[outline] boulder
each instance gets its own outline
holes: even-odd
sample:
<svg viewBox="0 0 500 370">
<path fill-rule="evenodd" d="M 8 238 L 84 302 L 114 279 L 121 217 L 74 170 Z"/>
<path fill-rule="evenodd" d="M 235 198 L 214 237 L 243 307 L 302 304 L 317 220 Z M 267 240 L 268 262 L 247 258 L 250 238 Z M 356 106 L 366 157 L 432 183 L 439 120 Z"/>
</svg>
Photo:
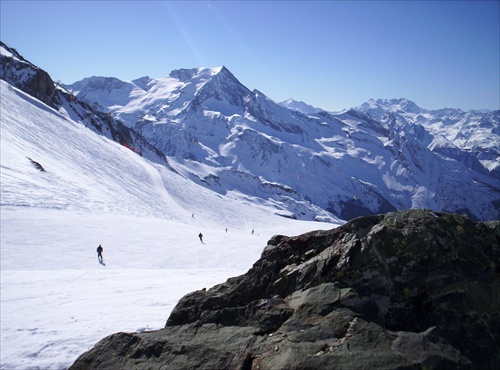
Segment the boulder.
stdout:
<svg viewBox="0 0 500 370">
<path fill-rule="evenodd" d="M 496 369 L 500 368 L 500 222 L 474 222 L 465 216 L 421 210 L 410 210 L 356 219 L 340 227 L 327 231 L 316 231 L 293 237 L 275 236 L 264 249 L 261 257 L 246 274 L 233 278 L 210 289 L 197 291 L 184 296 L 173 310 L 164 329 L 152 332 L 114 334 L 100 341 L 94 348 L 80 356 L 70 369 L 261 369 Z"/>
</svg>

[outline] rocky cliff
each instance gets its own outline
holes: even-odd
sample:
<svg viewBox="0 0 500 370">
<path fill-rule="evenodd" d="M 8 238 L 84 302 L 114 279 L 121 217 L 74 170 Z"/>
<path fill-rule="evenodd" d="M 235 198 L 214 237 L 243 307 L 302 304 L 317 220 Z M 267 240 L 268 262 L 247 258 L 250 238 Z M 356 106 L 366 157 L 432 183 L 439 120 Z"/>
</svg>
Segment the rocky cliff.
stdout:
<svg viewBox="0 0 500 370">
<path fill-rule="evenodd" d="M 48 73 L 34 65 L 25 59 L 14 49 L 0 41 L 0 47 L 7 55 L 0 55 L 0 78 L 30 95 L 38 99 L 48 105 L 54 108 L 61 104 L 59 97 L 55 93 L 56 89 L 53 82 Z"/>
<path fill-rule="evenodd" d="M 78 358 L 71 369 L 323 369 L 500 369 L 500 222 L 473 222 L 465 216 L 421 210 L 413 210 L 356 219 L 338 228 L 328 231 L 317 231 L 293 237 L 275 236 L 269 241 L 260 258 L 245 275 L 233 278 L 208 290 L 195 291 L 182 298 L 168 319 L 165 328 L 154 332 L 114 334 L 102 340 L 91 350 Z"/>
</svg>

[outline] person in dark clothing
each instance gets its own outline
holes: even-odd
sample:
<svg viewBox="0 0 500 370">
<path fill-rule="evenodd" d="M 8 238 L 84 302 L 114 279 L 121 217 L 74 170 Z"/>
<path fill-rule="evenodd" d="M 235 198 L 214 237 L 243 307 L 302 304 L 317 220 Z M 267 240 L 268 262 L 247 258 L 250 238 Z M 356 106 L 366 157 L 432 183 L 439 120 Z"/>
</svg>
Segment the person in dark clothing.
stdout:
<svg viewBox="0 0 500 370">
<path fill-rule="evenodd" d="M 103 261 L 102 252 L 103 252 L 103 248 L 100 243 L 100 245 L 97 248 L 97 254 L 98 260 L 102 262 Z"/>
<path fill-rule="evenodd" d="M 201 242 L 203 243 L 203 235 L 200 231 L 200 234 L 198 235 Z"/>
</svg>

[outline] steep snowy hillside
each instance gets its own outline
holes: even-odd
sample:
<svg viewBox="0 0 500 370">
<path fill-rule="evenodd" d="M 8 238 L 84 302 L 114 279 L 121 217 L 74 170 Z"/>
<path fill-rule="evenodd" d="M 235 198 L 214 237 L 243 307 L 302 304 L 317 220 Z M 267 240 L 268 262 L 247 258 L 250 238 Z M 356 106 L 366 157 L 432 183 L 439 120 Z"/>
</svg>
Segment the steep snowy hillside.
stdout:
<svg viewBox="0 0 500 370">
<path fill-rule="evenodd" d="M 101 112 L 96 102 L 90 105 L 81 100 L 77 100 L 73 94 L 53 82 L 48 74 L 24 59 L 16 50 L 0 42 L 0 78 L 57 110 L 67 118 L 83 124 L 94 132 L 111 139 L 150 160 L 168 167 L 168 163 L 164 154 L 154 147 L 135 131 L 127 127 L 120 122 L 113 119 L 109 114 Z"/>
<path fill-rule="evenodd" d="M 125 147 L 95 133 L 90 129 L 0 80 L 2 123 L 1 150 L 2 206 L 21 206 L 82 211 L 121 213 L 139 216 L 159 217 L 171 220 L 191 220 L 191 215 L 206 204 L 213 204 L 211 218 L 216 219 L 221 208 L 230 213 L 242 213 L 241 202 L 235 200 L 238 194 L 233 194 L 233 199 L 223 198 L 213 192 L 193 183 L 166 166 L 149 161 Z M 262 212 L 248 222 L 255 225 L 266 219 L 265 215 L 272 215 L 271 206 L 262 205 Z M 227 225 L 234 228 L 242 219 L 234 216 L 234 224 Z"/>
<path fill-rule="evenodd" d="M 371 101 L 361 107 L 338 113 L 308 111 L 289 101 L 294 110 L 286 108 L 286 103 L 277 104 L 257 90 L 249 91 L 224 67 L 173 71 L 167 78 L 148 79 L 147 88 L 140 88 L 136 82 L 128 97 L 123 97 L 123 89 L 109 90 L 106 78 L 93 78 L 92 90 L 79 82 L 73 85 L 85 99 L 105 97 L 98 101 L 100 105 L 107 101 L 106 109 L 129 126 L 134 128 L 168 156 L 171 165 L 186 176 L 222 194 L 234 190 L 262 199 L 270 199 L 285 208 L 283 214 L 298 219 L 331 219 L 336 216 L 344 219 L 399 209 L 422 208 L 467 213 L 478 220 L 499 218 L 498 145 L 496 138 L 499 128 L 498 113 L 467 112 L 452 120 L 459 112 L 448 110 L 429 112 L 404 99 L 389 101 Z"/>
</svg>

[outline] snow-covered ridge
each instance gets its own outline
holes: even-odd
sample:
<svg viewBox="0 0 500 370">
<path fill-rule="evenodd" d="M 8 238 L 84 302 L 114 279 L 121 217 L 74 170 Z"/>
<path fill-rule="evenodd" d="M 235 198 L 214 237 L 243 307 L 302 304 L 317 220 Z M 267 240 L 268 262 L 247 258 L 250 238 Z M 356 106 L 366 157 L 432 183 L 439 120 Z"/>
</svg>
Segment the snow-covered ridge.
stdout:
<svg viewBox="0 0 500 370">
<path fill-rule="evenodd" d="M 477 219 L 499 218 L 498 200 L 500 172 L 500 150 L 496 140 L 499 130 L 499 112 L 467 112 L 449 109 L 429 111 L 406 99 L 372 100 L 359 107 L 337 113 L 318 110 L 300 102 L 301 109 L 288 109 L 285 104 L 277 104 L 258 90 L 250 91 L 224 66 L 213 68 L 178 69 L 161 78 L 142 77 L 133 81 L 121 81 L 111 77 L 92 77 L 64 87 L 77 96 L 77 101 L 94 109 L 75 118 L 86 124 L 103 114 L 110 118 L 110 136 L 124 146 L 123 139 L 112 135 L 113 128 L 122 123 L 138 135 L 158 152 L 155 157 L 167 156 L 170 166 L 196 183 L 222 194 L 237 191 L 253 199 L 272 200 L 278 207 L 277 213 L 298 219 L 323 220 L 349 219 L 358 216 L 410 208 L 429 208 L 442 211 L 465 212 Z M 269 189 L 268 184 L 279 185 Z M 281 189 L 290 189 L 285 194 Z"/>
<path fill-rule="evenodd" d="M 291 98 L 279 103 L 281 105 L 290 109 L 298 111 L 305 114 L 315 114 L 321 112 L 322 110 L 306 103 L 302 101 L 298 101 Z"/>
<path fill-rule="evenodd" d="M 141 133 L 180 167 L 187 165 L 192 169 L 184 171 L 195 181 L 215 190 L 213 179 L 217 179 L 217 188 L 235 188 L 252 196 L 259 194 L 257 189 L 233 182 L 236 172 L 243 172 L 267 182 L 280 184 L 293 190 L 293 200 L 276 194 L 271 197 L 282 204 L 297 218 L 314 218 L 314 208 L 319 207 L 345 220 L 360 215 L 415 207 L 468 213 L 479 219 L 498 218 L 499 214 L 497 203 L 500 172 L 500 151 L 496 139 L 499 128 L 499 112 L 466 112 L 450 109 L 428 111 L 407 99 L 371 100 L 359 107 L 341 112 L 326 112 L 303 103 L 291 100 L 277 104 L 257 90 L 249 91 L 224 67 L 173 71 L 167 78 L 148 80 L 151 88 L 138 94 L 129 94 L 125 99 L 102 88 L 99 93 L 105 95 L 99 102 L 112 101 L 105 106 L 113 115 Z M 210 172 L 198 172 L 192 163 L 203 163 Z M 450 186 L 454 189 L 456 197 L 449 197 Z M 468 193 L 478 194 L 471 198 Z"/>
<path fill-rule="evenodd" d="M 495 178 L 500 180 L 500 147 L 499 143 L 500 127 L 500 111 L 471 111 L 465 112 L 459 109 L 445 108 L 433 111 L 420 108 L 415 103 L 405 99 L 380 100 L 371 100 L 356 108 L 385 123 L 391 120 L 391 117 L 398 117 L 408 123 L 422 125 L 432 136 L 432 140 L 428 147 L 435 152 L 460 161 L 476 171 L 490 175 Z"/>
</svg>

